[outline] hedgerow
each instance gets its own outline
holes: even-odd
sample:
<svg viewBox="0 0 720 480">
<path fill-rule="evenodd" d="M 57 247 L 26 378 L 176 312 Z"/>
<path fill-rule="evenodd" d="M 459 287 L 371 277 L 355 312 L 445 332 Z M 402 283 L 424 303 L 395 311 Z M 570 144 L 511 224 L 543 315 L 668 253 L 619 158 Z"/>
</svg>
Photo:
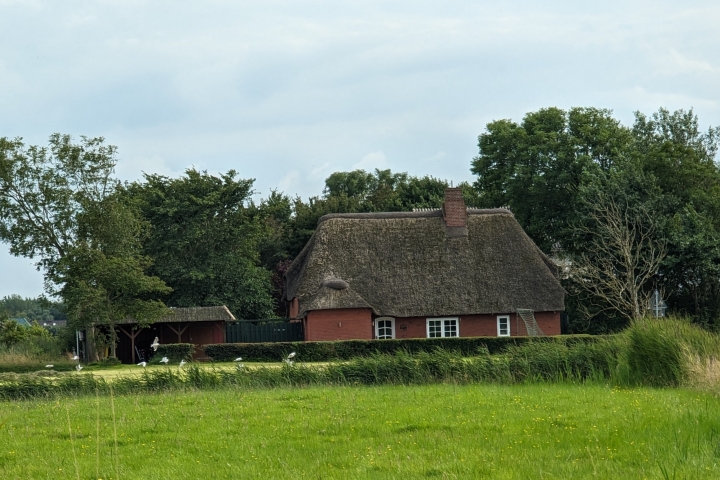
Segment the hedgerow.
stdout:
<svg viewBox="0 0 720 480">
<path fill-rule="evenodd" d="M 666 386 L 685 384 L 689 364 L 697 358 L 715 359 L 720 353 L 720 337 L 678 320 L 634 322 L 625 333 L 614 336 L 500 340 L 486 339 L 498 353 L 492 354 L 487 344 L 476 344 L 473 356 L 460 351 L 433 345 L 431 349 L 412 352 L 403 348 L 387 354 L 379 351 L 326 365 L 283 362 L 277 366 L 245 367 L 240 363 L 232 370 L 190 363 L 184 368 L 173 366 L 143 370 L 142 375 L 117 378 L 110 383 L 91 374 L 60 373 L 38 372 L 34 374 L 0 373 L 0 399 L 8 400 L 102 393 L 135 394 L 187 389 L 250 388 L 265 388 L 319 385 L 371 385 L 390 384 L 405 385 L 449 382 L 461 384 L 483 382 L 504 383 L 581 381 L 598 380 L 618 385 Z M 294 344 L 285 344 L 283 348 L 271 351 L 282 359 Z M 330 345 L 342 342 L 318 342 L 327 353 Z M 304 353 L 297 347 L 295 360 L 303 360 Z M 219 345 L 234 355 L 242 352 Z M 413 345 L 428 346 L 435 342 L 419 342 Z"/>
<path fill-rule="evenodd" d="M 282 360 L 291 352 L 296 352 L 298 360 L 310 362 L 320 361 L 347 360 L 357 357 L 364 357 L 378 353 L 393 354 L 400 352 L 414 353 L 431 352 L 437 349 L 456 352 L 468 356 L 485 351 L 491 354 L 501 353 L 512 347 L 516 347 L 529 343 L 559 343 L 565 345 L 594 343 L 605 338 L 600 336 L 580 335 L 573 336 L 521 337 L 478 337 L 401 339 L 383 340 L 359 340 L 303 342 L 253 343 L 215 344 L 203 346 L 205 353 L 214 361 L 231 361 L 238 357 L 242 357 L 247 361 L 273 362 Z"/>
</svg>

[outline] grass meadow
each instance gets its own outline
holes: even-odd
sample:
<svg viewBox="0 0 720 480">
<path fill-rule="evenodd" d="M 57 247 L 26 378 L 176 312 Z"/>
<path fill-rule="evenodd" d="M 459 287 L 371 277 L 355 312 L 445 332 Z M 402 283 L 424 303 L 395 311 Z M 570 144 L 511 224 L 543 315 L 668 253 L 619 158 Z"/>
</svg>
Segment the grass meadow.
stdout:
<svg viewBox="0 0 720 480">
<path fill-rule="evenodd" d="M 562 384 L 528 383 L 511 385 L 465 384 L 346 386 L 236 390 L 231 389 L 170 391 L 156 394 L 84 396 L 0 403 L 0 478 L 106 479 L 127 478 L 192 479 L 283 478 L 439 478 L 546 479 L 594 478 L 720 479 L 720 400 L 713 394 L 679 388 L 614 388 L 598 384 Z"/>
</svg>

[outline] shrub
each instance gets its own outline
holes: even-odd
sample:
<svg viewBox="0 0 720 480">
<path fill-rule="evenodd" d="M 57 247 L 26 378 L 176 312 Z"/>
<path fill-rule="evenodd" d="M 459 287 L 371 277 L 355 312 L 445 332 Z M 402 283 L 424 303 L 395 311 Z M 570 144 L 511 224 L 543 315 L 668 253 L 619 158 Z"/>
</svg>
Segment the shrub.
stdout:
<svg viewBox="0 0 720 480">
<path fill-rule="evenodd" d="M 112 366 L 121 365 L 122 363 L 118 358 L 114 357 L 107 357 L 100 360 L 99 364 L 103 366 Z"/>
<path fill-rule="evenodd" d="M 168 357 L 169 361 L 176 364 L 182 360 L 191 361 L 195 350 L 195 345 L 188 343 L 179 343 L 177 344 L 161 344 L 156 351 L 151 363 L 159 363 L 159 360 L 163 357 Z"/>
</svg>

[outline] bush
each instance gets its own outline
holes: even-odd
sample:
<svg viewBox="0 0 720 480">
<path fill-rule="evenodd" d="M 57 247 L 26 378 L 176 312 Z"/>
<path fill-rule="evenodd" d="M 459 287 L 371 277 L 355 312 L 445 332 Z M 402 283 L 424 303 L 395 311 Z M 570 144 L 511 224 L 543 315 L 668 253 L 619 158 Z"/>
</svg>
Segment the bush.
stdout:
<svg viewBox="0 0 720 480">
<path fill-rule="evenodd" d="M 167 357 L 171 363 L 178 363 L 182 360 L 191 361 L 195 350 L 194 344 L 184 343 L 180 343 L 176 344 L 161 344 L 156 351 L 151 363 L 157 364 L 163 357 Z"/>
<path fill-rule="evenodd" d="M 395 354 L 399 352 L 415 353 L 424 352 L 432 352 L 438 349 L 456 352 L 465 356 L 475 355 L 481 352 L 496 354 L 505 352 L 508 348 L 535 342 L 556 342 L 572 344 L 577 343 L 583 344 L 595 342 L 604 337 L 583 335 L 557 337 L 481 337 L 435 338 L 381 340 L 360 340 L 308 342 L 246 343 L 205 345 L 204 352 L 214 361 L 231 361 L 239 356 L 248 361 L 256 361 L 273 362 L 280 361 L 293 351 L 297 352 L 297 361 L 317 361 L 348 360 L 357 357 L 366 357 L 378 353 Z"/>
<path fill-rule="evenodd" d="M 118 358 L 114 357 L 107 357 L 100 360 L 99 364 L 103 366 L 112 366 L 121 365 L 122 363 Z"/>
</svg>

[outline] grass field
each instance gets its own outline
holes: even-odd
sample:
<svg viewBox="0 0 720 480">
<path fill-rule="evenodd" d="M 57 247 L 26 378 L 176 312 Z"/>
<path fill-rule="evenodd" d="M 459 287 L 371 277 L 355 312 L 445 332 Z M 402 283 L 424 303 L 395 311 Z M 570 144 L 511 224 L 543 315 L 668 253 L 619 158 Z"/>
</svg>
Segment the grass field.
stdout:
<svg viewBox="0 0 720 480">
<path fill-rule="evenodd" d="M 682 389 L 618 389 L 589 385 L 441 385 L 426 386 L 320 387 L 298 389 L 193 391 L 133 396 L 107 396 L 0 403 L 0 478 L 118 478 L 228 478 L 607 478 L 720 478 L 720 400 L 715 396 Z"/>
</svg>

